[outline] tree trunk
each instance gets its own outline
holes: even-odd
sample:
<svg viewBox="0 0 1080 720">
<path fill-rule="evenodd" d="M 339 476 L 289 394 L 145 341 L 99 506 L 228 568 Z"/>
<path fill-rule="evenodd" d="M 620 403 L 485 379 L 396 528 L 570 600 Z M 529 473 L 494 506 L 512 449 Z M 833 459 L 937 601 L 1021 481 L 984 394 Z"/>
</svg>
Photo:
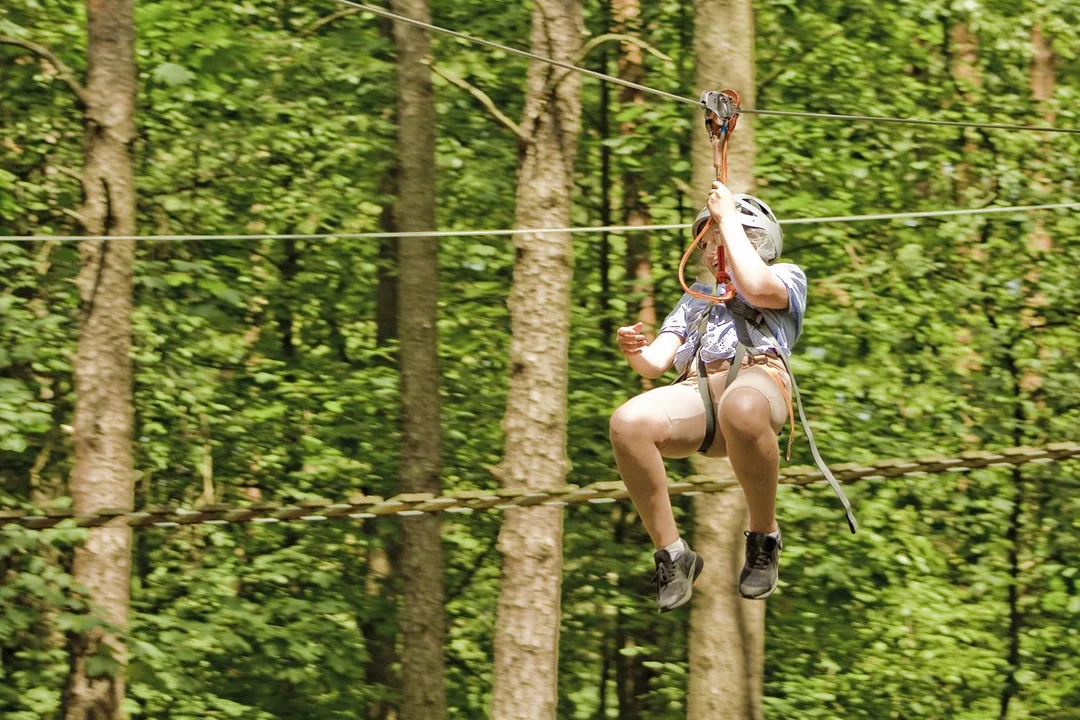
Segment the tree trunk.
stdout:
<svg viewBox="0 0 1080 720">
<path fill-rule="evenodd" d="M 966 105 L 974 102 L 971 91 L 982 86 L 982 76 L 979 64 L 977 39 L 969 30 L 965 22 L 957 22 L 949 28 L 948 50 L 950 57 L 950 69 L 958 94 L 958 103 Z M 954 172 L 956 204 L 961 205 L 966 203 L 964 194 L 975 182 L 970 161 L 964 160 L 958 163 Z M 973 132 L 962 128 L 960 135 L 961 157 L 970 158 L 976 153 L 978 146 Z"/>
<path fill-rule="evenodd" d="M 656 314 L 652 280 L 649 236 L 643 233 L 628 233 L 627 238 L 626 273 L 632 296 L 637 302 L 637 320 L 643 323 L 645 332 L 651 339 L 656 329 Z M 642 198 L 643 193 L 641 167 L 632 165 L 624 165 L 622 174 L 623 192 L 623 222 L 627 225 L 648 225 L 651 221 L 649 211 Z M 639 34 L 641 29 L 641 10 L 639 0 L 613 0 L 612 5 L 616 32 L 627 34 Z M 618 74 L 621 79 L 640 84 L 644 83 L 645 73 L 642 50 L 638 45 L 626 44 L 618 60 Z M 645 99 L 642 91 L 624 86 L 620 91 L 619 100 L 622 105 L 644 105 Z M 626 138 L 638 133 L 636 119 L 621 123 L 620 132 Z M 646 390 L 652 386 L 650 381 L 642 380 Z"/>
<path fill-rule="evenodd" d="M 436 328 L 438 268 L 436 238 L 419 238 L 399 243 L 399 314 L 403 433 L 400 476 L 404 492 L 438 494 L 441 489 L 439 456 L 441 440 L 439 383 Z M 403 541 L 401 569 L 404 581 L 401 626 L 403 630 L 401 717 L 405 720 L 436 720 L 445 717 L 444 655 L 443 558 L 438 514 L 402 517 Z M 398 51 L 397 62 L 400 170 L 395 222 L 402 231 L 430 231 L 435 226 L 435 145 L 431 122 L 435 111 L 430 69 L 425 63 L 430 53 L 430 36 L 426 30 L 400 22 L 393 25 Z M 427 0 L 391 0 L 391 9 L 396 13 L 430 23 Z"/>
<path fill-rule="evenodd" d="M 603 81 L 600 85 L 600 104 L 598 116 L 598 131 L 600 142 L 600 222 L 603 227 L 612 225 L 611 149 L 606 142 L 611 137 L 610 126 L 610 94 L 609 83 Z M 610 238 L 608 232 L 602 232 L 600 236 L 598 266 L 600 281 L 599 307 L 601 315 L 600 322 L 600 331 L 603 338 L 614 337 L 615 329 L 611 312 L 610 258 L 611 252 Z M 605 45 L 601 50 L 601 58 L 599 71 L 606 74 L 608 70 L 608 49 Z M 605 2 L 605 33 L 609 32 L 611 27 Z"/>
<path fill-rule="evenodd" d="M 1053 125 L 1055 121 L 1055 114 L 1049 102 L 1053 97 L 1055 89 L 1055 77 L 1056 55 L 1049 39 L 1037 22 L 1031 30 L 1031 41 L 1033 49 L 1032 64 L 1030 70 L 1030 85 L 1033 99 L 1044 106 L 1043 120 L 1046 125 Z M 1035 252 L 1049 252 L 1053 246 L 1052 239 L 1046 230 L 1043 218 L 1036 216 L 1035 225 L 1027 240 L 1028 247 Z M 1036 190 L 1042 194 L 1052 190 L 1052 184 L 1048 182 L 1044 171 L 1038 171 L 1034 177 Z"/>
<path fill-rule="evenodd" d="M 391 720 L 396 717 L 393 702 L 385 696 L 401 688 L 394 670 L 399 660 L 392 634 L 386 631 L 384 617 L 360 623 L 368 655 L 368 661 L 364 676 L 365 683 L 369 686 L 380 686 L 385 689 L 362 711 L 363 720 Z M 390 587 L 393 549 L 389 551 L 384 547 L 375 546 L 369 553 L 367 562 L 368 570 L 365 585 L 366 600 L 372 604 L 381 604 L 393 601 L 393 591 Z M 371 534 L 381 536 L 384 545 L 395 542 L 389 538 L 390 534 L 375 527 L 370 529 Z"/>
<path fill-rule="evenodd" d="M 691 611 L 688 720 L 756 720 L 762 716 L 765 602 L 740 599 L 736 586 L 743 559 L 743 533 L 748 521 L 744 496 L 738 492 L 699 495 L 694 499 L 696 526 L 693 547 L 706 559 L 706 567 L 696 585 Z M 696 4 L 694 48 L 696 60 L 696 85 L 699 90 L 735 89 L 746 107 L 755 105 L 755 78 L 753 54 L 754 20 L 750 0 L 702 0 Z M 734 192 L 750 192 L 753 188 L 753 166 L 755 154 L 753 116 L 742 115 L 729 147 L 729 185 Z M 693 188 L 699 192 L 693 212 L 702 206 L 716 174 L 712 164 L 712 150 L 701 118 L 694 123 L 693 162 Z M 695 471 L 733 478 L 729 461 L 695 457 Z"/>
<path fill-rule="evenodd" d="M 696 527 L 693 548 L 706 559 L 706 568 L 695 586 L 690 616 L 688 710 L 687 720 L 758 720 L 763 717 L 761 706 L 763 687 L 764 621 L 765 602 L 742 599 L 737 592 L 737 580 L 743 561 L 743 530 L 748 521 L 744 496 L 738 491 L 698 495 L 694 500 Z M 695 462 L 697 471 L 732 477 L 729 463 L 725 460 Z"/>
<path fill-rule="evenodd" d="M 525 235 L 515 237 L 516 260 L 509 304 L 511 319 L 510 382 L 504 425 L 505 455 L 498 471 L 506 487 L 546 489 L 562 485 L 567 472 L 566 437 L 568 356 L 572 246 L 569 234 Z M 557 507 L 538 506 L 507 511 L 499 539 L 503 568 L 495 637 L 492 720 L 546 720 L 555 718 L 562 559 L 562 510 Z M 518 179 L 515 222 L 518 227 L 564 227 L 570 222 L 571 194 L 580 120 L 580 76 L 539 62 L 529 67 L 523 125 L 531 140 L 525 147 Z M 580 50 L 583 32 L 582 8 L 579 0 L 536 0 L 533 11 L 531 47 L 534 53 L 573 62 Z"/>
<path fill-rule="evenodd" d="M 1010 580 L 1007 592 L 1007 602 L 1009 610 L 1008 629 L 1007 669 L 1000 700 L 999 720 L 1008 720 L 1013 698 L 1020 694 L 1021 687 L 1017 680 L 1018 673 L 1022 671 L 1023 648 L 1022 643 L 1025 622 L 1022 593 L 1024 589 L 1023 569 L 1030 564 L 1023 561 L 1024 542 L 1029 541 L 1024 532 L 1024 516 L 1029 494 L 1023 470 L 1017 466 L 1011 473 L 1014 490 L 1013 503 L 1006 538 L 1009 544 L 1008 559 Z M 1030 77 L 1032 98 L 1043 104 L 1053 96 L 1055 81 L 1054 69 L 1055 57 L 1049 41 L 1037 23 L 1032 29 L 1031 36 L 1033 55 Z M 1026 416 L 1025 404 L 1032 399 L 1025 391 L 1025 374 L 1020 368 L 1012 349 L 1006 353 L 1004 364 L 1010 375 L 1014 397 L 1012 440 L 1014 446 L 1022 445 L 1026 439 L 1024 430 L 1030 422 Z M 1040 217 L 1025 240 L 1035 256 L 1053 249 L 1052 239 Z M 1039 281 L 1039 271 L 1034 269 L 1024 275 L 1026 282 L 1036 286 Z M 1034 178 L 1036 189 L 1045 190 L 1046 178 L 1044 173 L 1037 172 Z M 1044 121 L 1052 125 L 1054 118 L 1051 110 L 1044 111 Z M 998 330 L 996 319 L 991 315 L 991 324 Z M 1038 347 L 1041 341 L 1035 336 L 1034 342 Z"/>
<path fill-rule="evenodd" d="M 77 513 L 90 513 L 103 508 L 131 508 L 133 503 L 131 331 L 133 241 L 84 241 L 80 247 L 81 267 L 77 282 L 80 295 L 80 319 L 74 375 L 76 395 L 74 426 L 75 461 L 71 479 L 71 490 Z M 85 94 L 85 161 L 82 180 L 86 199 L 80 217 L 88 234 L 131 235 L 135 233 L 135 189 L 132 147 L 135 137 L 134 109 L 136 86 L 132 0 L 89 0 L 88 79 Z M 73 640 L 65 712 L 67 720 L 123 718 L 125 647 L 113 635 L 97 632 Z M 95 613 L 119 629 L 128 624 L 132 530 L 125 525 L 92 529 L 84 547 L 75 550 L 74 578 L 87 589 Z M 111 653 L 118 666 L 104 674 L 88 664 L 95 655 Z"/>
</svg>

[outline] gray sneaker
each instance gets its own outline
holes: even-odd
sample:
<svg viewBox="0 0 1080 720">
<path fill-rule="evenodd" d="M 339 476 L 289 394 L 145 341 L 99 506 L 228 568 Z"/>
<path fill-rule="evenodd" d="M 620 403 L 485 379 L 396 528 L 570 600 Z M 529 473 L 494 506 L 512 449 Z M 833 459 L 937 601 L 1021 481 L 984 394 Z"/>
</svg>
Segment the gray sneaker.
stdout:
<svg viewBox="0 0 1080 720">
<path fill-rule="evenodd" d="M 692 595 L 692 585 L 703 569 L 703 559 L 687 547 L 673 562 L 667 550 L 662 549 L 654 553 L 656 572 L 654 579 L 657 590 L 657 603 L 660 611 L 665 612 L 673 610 L 688 602 Z"/>
<path fill-rule="evenodd" d="M 745 532 L 746 539 L 745 563 L 739 577 L 739 592 L 742 597 L 750 599 L 765 599 L 774 592 L 778 584 L 778 569 L 780 554 L 783 547 L 779 531 L 774 536 L 753 532 Z"/>
</svg>

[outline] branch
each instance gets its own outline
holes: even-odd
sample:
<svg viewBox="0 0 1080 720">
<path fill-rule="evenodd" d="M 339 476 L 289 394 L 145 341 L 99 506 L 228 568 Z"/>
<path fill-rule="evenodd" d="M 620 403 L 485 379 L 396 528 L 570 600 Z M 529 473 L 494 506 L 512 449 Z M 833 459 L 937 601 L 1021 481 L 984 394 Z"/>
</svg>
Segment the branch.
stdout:
<svg viewBox="0 0 1080 720">
<path fill-rule="evenodd" d="M 315 33 L 323 27 L 345 17 L 363 12 L 358 8 L 354 8 L 350 7 L 342 10 L 320 19 L 298 33 L 301 36 L 309 36 Z"/>
<path fill-rule="evenodd" d="M 493 116 L 509 129 L 523 142 L 529 142 L 530 138 L 522 131 L 521 127 L 501 111 L 490 97 L 480 89 L 464 80 L 442 70 L 428 59 L 426 63 L 434 73 L 448 82 L 466 91 L 479 101 Z"/>
<path fill-rule="evenodd" d="M 621 42 L 638 46 L 666 63 L 672 63 L 672 58 L 663 53 L 639 37 L 633 35 L 614 33 L 607 33 L 595 37 L 583 46 L 573 64 L 580 65 L 592 51 L 605 42 Z"/>
<path fill-rule="evenodd" d="M 30 41 L 8 36 L 0 35 L 0 45 L 7 44 L 23 48 L 43 59 L 53 66 L 62 80 L 66 82 L 83 105 L 88 105 L 86 90 L 79 82 L 74 71 L 60 60 L 46 47 Z"/>
<path fill-rule="evenodd" d="M 673 62 L 671 58 L 637 36 L 617 33 L 608 33 L 595 37 L 582 47 L 572 64 L 581 66 L 589 53 L 604 43 L 616 41 L 636 45 L 670 65 Z M 557 92 L 560 85 L 574 71 L 561 68 L 557 68 L 562 72 L 555 71 L 551 76 L 542 93 L 543 98 L 536 112 L 529 120 L 530 126 L 545 111 L 548 100 Z"/>
<path fill-rule="evenodd" d="M 496 534 L 483 552 L 478 557 L 474 558 L 469 569 L 456 587 L 449 591 L 444 598 L 444 604 L 446 605 L 460 598 L 464 592 L 472 583 L 480 569 L 484 566 L 485 561 L 489 558 L 492 552 L 497 546 L 498 535 Z"/>
</svg>

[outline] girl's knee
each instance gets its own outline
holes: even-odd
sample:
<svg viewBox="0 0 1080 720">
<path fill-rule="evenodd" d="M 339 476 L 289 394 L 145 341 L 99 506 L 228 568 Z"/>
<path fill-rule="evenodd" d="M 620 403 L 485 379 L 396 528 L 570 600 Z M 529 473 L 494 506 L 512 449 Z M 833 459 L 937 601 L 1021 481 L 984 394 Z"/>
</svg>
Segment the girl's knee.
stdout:
<svg viewBox="0 0 1080 720">
<path fill-rule="evenodd" d="M 619 407 L 610 418 L 609 429 L 610 438 L 613 445 L 646 442 L 658 445 L 662 443 L 669 424 L 668 420 L 659 409 L 647 403 L 639 402 L 633 399 Z"/>
<path fill-rule="evenodd" d="M 757 389 L 749 387 L 738 387 L 731 390 L 724 398 L 720 407 L 720 419 L 725 435 L 729 437 L 733 433 L 746 437 L 767 433 L 773 434 L 771 423 L 771 407 L 765 395 Z"/>
</svg>

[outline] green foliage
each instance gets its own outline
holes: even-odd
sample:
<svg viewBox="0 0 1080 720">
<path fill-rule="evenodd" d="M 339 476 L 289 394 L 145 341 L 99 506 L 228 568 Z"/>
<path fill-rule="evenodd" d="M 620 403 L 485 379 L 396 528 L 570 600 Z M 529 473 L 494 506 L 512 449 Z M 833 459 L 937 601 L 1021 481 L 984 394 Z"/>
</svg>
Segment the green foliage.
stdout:
<svg viewBox="0 0 1080 720">
<path fill-rule="evenodd" d="M 770 716 L 800 718 L 997 718 L 1007 692 L 1010 718 L 1070 718 L 1080 704 L 1077 563 L 1080 516 L 1075 463 L 865 483 L 851 490 L 864 531 L 849 537 L 827 488 L 784 489 L 779 498 L 786 543 L 781 591 L 769 604 L 765 706 Z M 379 275 L 394 262 L 375 242 L 236 241 L 140 244 L 136 269 L 135 364 L 137 504 L 232 502 L 395 493 L 400 436 L 395 342 L 378 343 Z M 811 278 L 809 316 L 793 365 L 827 459 L 836 462 L 1075 439 L 1080 397 L 1076 214 L 790 227 L 786 248 Z M 163 1 L 138 4 L 138 229 L 152 234 L 362 232 L 387 228 L 394 197 L 395 108 L 394 49 L 387 24 L 361 12 L 327 21 L 340 7 L 314 4 Z M 127 711 L 144 718 L 375 718 L 398 698 L 397 614 L 402 578 L 384 574 L 401 544 L 394 520 L 142 530 L 135 535 Z M 1077 127 L 1078 9 L 1066 1 L 900 4 L 767 0 L 757 3 L 758 107 L 1042 124 Z M 755 119 L 759 192 L 785 217 L 1054 201 L 1075 194 L 1076 137 L 761 117 Z M 648 542 L 626 504 L 570 508 L 566 514 L 559 718 L 685 718 L 687 615 L 652 612 Z M 76 245 L 0 243 L 0 505 L 64 504 L 71 462 L 72 364 L 77 326 Z M 439 367 L 443 397 L 443 481 L 446 489 L 491 488 L 502 449 L 513 250 L 503 239 L 453 238 L 439 245 Z M 70 576 L 71 553 L 85 532 L 0 530 L 0 714 L 13 720 L 56 719 L 68 669 L 65 642 L 98 627 Z M 83 127 L 76 99 L 51 69 L 18 48 L 0 45 L 0 215 L 5 233 L 76 234 Z M 640 384 L 619 358 L 607 334 L 637 307 L 623 268 L 626 238 L 611 235 L 606 279 L 599 237 L 576 235 L 570 366 L 568 451 L 574 483 L 614 479 L 606 419 Z M 574 223 L 600 223 L 602 147 L 610 151 L 614 220 L 625 203 L 622 177 L 633 177 L 654 222 L 686 221 L 701 201 L 679 190 L 690 180 L 689 131 L 701 119 L 688 107 L 651 99 L 642 107 L 610 100 L 609 134 L 600 133 L 600 86 L 586 79 Z M 446 518 L 447 689 L 453 718 L 484 718 L 490 706 L 494 620 L 499 587 L 498 513 Z M 515 138 L 458 88 L 435 79 L 439 228 L 512 226 L 518 149 Z M 15 0 L 0 7 L 0 33 L 47 43 L 78 74 L 86 70 L 84 9 L 80 3 Z M 643 6 L 642 34 L 672 61 L 646 56 L 647 84 L 691 96 L 693 11 L 689 4 L 663 0 Z M 511 117 L 519 116 L 527 62 L 437 36 L 433 48 L 439 66 L 483 89 Z M 435 22 L 527 47 L 531 9 L 469 1 L 433 4 Z M 657 232 L 650 245 L 659 313 L 679 298 L 675 269 L 687 237 Z M 1055 95 L 1040 107 L 1030 90 L 1031 30 L 1037 21 L 1057 52 Z M 977 82 L 956 72 L 958 23 L 974 36 Z M 586 7 L 590 33 L 604 32 L 604 7 Z M 679 500 L 679 523 L 692 533 L 691 505 Z M 112 673 L 115 660 L 101 654 L 90 671 Z M 793 462 L 811 461 L 800 440 Z M 611 45 L 605 70 L 617 73 Z M 602 68 L 600 50 L 584 62 Z"/>
</svg>

